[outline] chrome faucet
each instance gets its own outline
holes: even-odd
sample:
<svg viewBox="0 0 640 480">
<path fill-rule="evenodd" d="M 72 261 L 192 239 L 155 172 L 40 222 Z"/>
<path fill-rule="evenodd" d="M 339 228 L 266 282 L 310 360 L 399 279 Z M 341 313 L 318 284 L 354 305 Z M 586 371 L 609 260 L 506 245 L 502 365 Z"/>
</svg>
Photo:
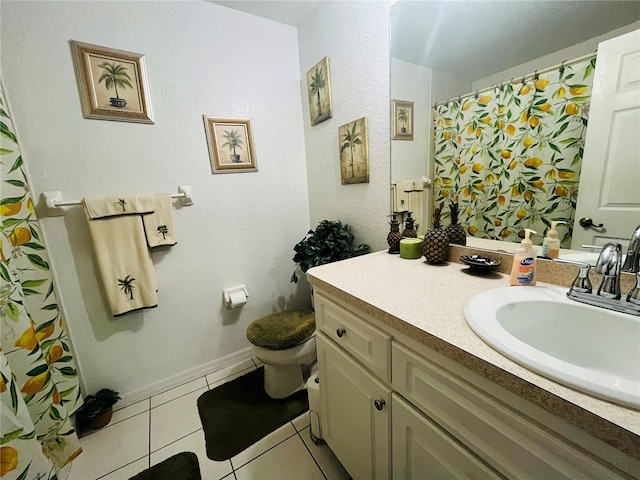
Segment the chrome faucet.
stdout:
<svg viewBox="0 0 640 480">
<path fill-rule="evenodd" d="M 634 273 L 640 272 L 640 224 L 634 231 L 631 236 L 624 265 L 622 267 L 622 271 Z"/>
<path fill-rule="evenodd" d="M 620 244 L 607 243 L 603 248 L 596 263 L 595 271 L 602 276 L 602 282 L 594 295 L 589 275 L 590 265 L 585 263 L 559 259 L 554 259 L 555 262 L 571 264 L 579 267 L 579 274 L 573 282 L 567 295 L 570 299 L 587 304 L 637 316 L 640 316 L 640 272 L 636 273 L 636 284 L 626 297 L 622 299 L 620 280 L 622 261 L 622 248 Z"/>
</svg>

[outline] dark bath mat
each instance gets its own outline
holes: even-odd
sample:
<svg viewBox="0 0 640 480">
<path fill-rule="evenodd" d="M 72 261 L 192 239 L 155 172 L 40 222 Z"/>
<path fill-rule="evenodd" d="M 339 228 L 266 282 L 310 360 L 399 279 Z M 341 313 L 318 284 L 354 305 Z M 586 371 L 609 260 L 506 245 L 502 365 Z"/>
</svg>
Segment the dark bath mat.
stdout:
<svg viewBox="0 0 640 480">
<path fill-rule="evenodd" d="M 201 480 L 201 476 L 198 459 L 196 454 L 191 452 L 183 452 L 173 456 L 130 478 L 130 480 Z"/>
<path fill-rule="evenodd" d="M 308 398 L 306 390 L 302 390 L 285 399 L 275 401 L 264 392 L 264 368 L 260 368 L 202 394 L 198 399 L 197 404 L 205 436 L 207 456 L 211 459 L 217 461 L 227 460 L 241 452 L 284 424 L 294 419 L 308 410 Z"/>
</svg>

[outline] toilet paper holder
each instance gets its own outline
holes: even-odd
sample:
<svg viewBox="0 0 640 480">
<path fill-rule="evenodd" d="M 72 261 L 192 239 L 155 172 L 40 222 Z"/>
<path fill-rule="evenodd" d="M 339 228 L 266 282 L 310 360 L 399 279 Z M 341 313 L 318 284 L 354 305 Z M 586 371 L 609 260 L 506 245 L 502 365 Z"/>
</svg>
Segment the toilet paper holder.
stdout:
<svg viewBox="0 0 640 480">
<path fill-rule="evenodd" d="M 223 298 L 225 307 L 232 309 L 241 307 L 246 304 L 249 296 L 245 285 L 239 285 L 239 286 L 228 288 L 223 290 Z"/>
</svg>

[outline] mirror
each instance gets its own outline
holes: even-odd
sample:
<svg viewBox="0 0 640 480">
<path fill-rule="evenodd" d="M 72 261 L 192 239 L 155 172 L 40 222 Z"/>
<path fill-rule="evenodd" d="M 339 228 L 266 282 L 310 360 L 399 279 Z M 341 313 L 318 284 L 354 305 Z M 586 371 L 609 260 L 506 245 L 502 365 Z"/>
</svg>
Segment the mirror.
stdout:
<svg viewBox="0 0 640 480">
<path fill-rule="evenodd" d="M 391 179 L 395 186 L 396 201 L 398 191 L 416 189 L 416 183 L 433 176 L 432 153 L 434 144 L 431 105 L 513 79 L 594 52 L 600 42 L 640 28 L 640 9 L 635 1 L 563 1 L 410 1 L 400 0 L 390 9 L 391 101 L 412 102 L 412 139 L 394 137 L 396 130 L 392 116 Z M 427 186 L 423 194 L 423 206 L 414 208 L 409 201 L 407 210 L 423 210 L 415 220 L 420 224 L 419 234 L 430 224 L 429 212 L 433 209 L 433 190 Z M 496 240 L 482 241 L 484 248 L 496 247 L 510 252 L 516 244 L 504 245 Z M 540 244 L 544 231 L 539 234 L 533 243 Z M 635 225 L 635 219 L 629 218 L 630 231 Z"/>
</svg>

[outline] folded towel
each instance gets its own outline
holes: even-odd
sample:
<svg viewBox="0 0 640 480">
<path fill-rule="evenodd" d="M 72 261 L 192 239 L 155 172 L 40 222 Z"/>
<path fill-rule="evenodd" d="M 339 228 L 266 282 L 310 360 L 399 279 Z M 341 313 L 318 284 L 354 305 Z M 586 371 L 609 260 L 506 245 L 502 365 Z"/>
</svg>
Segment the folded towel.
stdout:
<svg viewBox="0 0 640 480">
<path fill-rule="evenodd" d="M 120 196 L 93 198 L 85 198 L 84 203 L 89 218 L 93 219 L 132 214 L 142 214 L 154 212 L 154 200 L 152 195 L 131 195 L 129 196 Z"/>
<path fill-rule="evenodd" d="M 116 316 L 135 310 L 157 306 L 157 285 L 149 251 L 147 245 L 141 215 L 122 215 L 92 219 L 85 199 L 83 203 L 97 263 L 105 294 L 112 314 Z M 110 198 L 105 200 L 106 206 L 102 207 L 103 212 L 109 210 Z M 95 206 L 98 202 L 92 200 Z"/>
<path fill-rule="evenodd" d="M 172 202 L 171 194 L 165 194 L 157 194 L 153 195 L 154 205 L 154 213 L 143 215 L 143 220 L 147 242 L 150 248 L 167 245 L 171 246 L 177 244 L 174 225 L 174 210 Z"/>
</svg>

